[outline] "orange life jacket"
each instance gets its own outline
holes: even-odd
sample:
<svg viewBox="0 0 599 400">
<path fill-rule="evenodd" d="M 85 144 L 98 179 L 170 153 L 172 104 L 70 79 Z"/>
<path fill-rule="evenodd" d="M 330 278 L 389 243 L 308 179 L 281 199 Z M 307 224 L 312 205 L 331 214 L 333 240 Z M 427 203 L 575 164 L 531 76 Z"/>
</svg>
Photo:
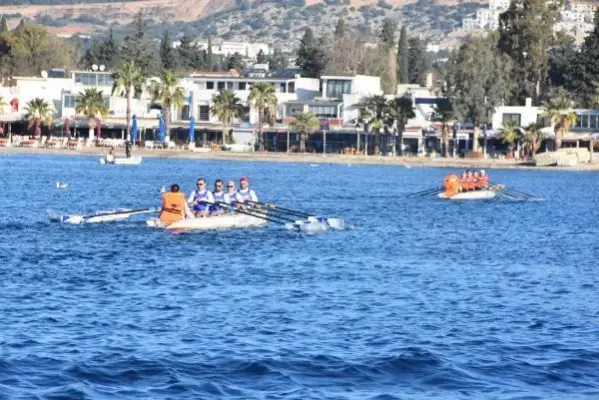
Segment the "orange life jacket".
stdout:
<svg viewBox="0 0 599 400">
<path fill-rule="evenodd" d="M 178 192 L 176 193 L 170 192 L 163 194 L 162 210 L 159 219 L 166 225 L 170 224 L 177 221 L 184 219 L 184 212 L 186 204 L 186 201 L 184 193 Z"/>
<path fill-rule="evenodd" d="M 452 174 L 445 179 L 445 195 L 446 197 L 450 197 L 458 193 L 459 191 L 460 185 L 460 181 L 459 179 L 456 175 Z"/>
</svg>

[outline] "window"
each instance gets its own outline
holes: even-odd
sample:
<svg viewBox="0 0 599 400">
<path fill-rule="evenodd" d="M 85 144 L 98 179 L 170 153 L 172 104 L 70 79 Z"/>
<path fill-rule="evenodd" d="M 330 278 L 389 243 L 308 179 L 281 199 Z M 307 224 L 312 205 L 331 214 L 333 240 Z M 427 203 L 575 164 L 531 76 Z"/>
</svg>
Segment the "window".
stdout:
<svg viewBox="0 0 599 400">
<path fill-rule="evenodd" d="M 217 84 L 217 88 L 218 90 L 222 90 L 225 89 L 225 82 L 218 82 Z"/>
<path fill-rule="evenodd" d="M 111 86 L 114 84 L 114 80 L 110 74 L 97 74 L 97 85 L 100 86 Z"/>
<path fill-rule="evenodd" d="M 304 106 L 303 105 L 293 104 L 294 105 L 289 105 L 286 107 L 287 111 L 286 113 L 286 117 L 293 117 L 296 113 L 300 113 L 303 112 L 304 108 Z"/>
<path fill-rule="evenodd" d="M 281 82 L 280 84 L 279 82 L 279 92 L 284 93 L 286 92 L 286 84 L 285 82 Z"/>
<path fill-rule="evenodd" d="M 295 82 L 289 82 L 288 85 L 288 93 L 295 93 Z"/>
<path fill-rule="evenodd" d="M 596 130 L 598 128 L 597 119 L 598 116 L 596 115 L 590 115 L 590 129 Z"/>
<path fill-rule="evenodd" d="M 247 86 L 246 82 L 239 82 L 238 85 L 238 89 L 241 90 L 246 90 L 246 86 Z"/>
<path fill-rule="evenodd" d="M 198 107 L 198 120 L 201 121 L 210 121 L 210 107 L 207 105 L 201 105 L 199 106 Z"/>
<path fill-rule="evenodd" d="M 547 127 L 551 126 L 551 118 L 549 117 L 544 116 L 541 114 L 540 113 L 537 117 L 537 124 L 541 126 L 542 127 Z"/>
<path fill-rule="evenodd" d="M 332 106 L 328 105 L 317 105 L 319 106 L 314 105 L 310 105 L 309 107 L 309 111 L 314 114 L 317 118 L 337 118 L 337 107 L 333 105 Z"/>
<path fill-rule="evenodd" d="M 233 90 L 234 84 L 234 82 L 228 82 L 227 81 L 226 86 L 228 90 Z"/>
<path fill-rule="evenodd" d="M 186 120 L 190 118 L 190 106 L 188 105 L 184 105 L 181 110 L 180 113 L 180 120 Z"/>
<path fill-rule="evenodd" d="M 582 115 L 581 117 L 580 115 L 581 123 L 581 128 L 585 129 L 589 127 L 589 115 Z"/>
<path fill-rule="evenodd" d="M 76 104 L 76 98 L 74 95 L 70 94 L 65 94 L 64 99 L 64 103 L 63 107 L 66 108 L 75 108 Z"/>
<path fill-rule="evenodd" d="M 343 94 L 347 94 L 351 93 L 351 80 L 328 80 L 326 86 L 327 92 L 327 97 L 336 98 L 342 98 Z"/>
<path fill-rule="evenodd" d="M 521 114 L 512 114 L 504 113 L 502 117 L 502 124 L 504 124 L 509 121 L 514 121 L 516 125 L 517 126 L 521 126 Z"/>
<path fill-rule="evenodd" d="M 206 89 L 209 90 L 214 90 L 214 81 L 207 81 L 206 84 Z"/>
</svg>

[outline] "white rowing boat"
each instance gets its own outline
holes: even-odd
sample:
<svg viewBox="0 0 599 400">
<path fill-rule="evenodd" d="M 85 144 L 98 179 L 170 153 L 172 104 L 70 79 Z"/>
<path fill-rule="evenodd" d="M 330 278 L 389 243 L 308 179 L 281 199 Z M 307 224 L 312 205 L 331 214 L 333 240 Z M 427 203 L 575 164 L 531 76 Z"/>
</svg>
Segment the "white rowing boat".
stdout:
<svg viewBox="0 0 599 400">
<path fill-rule="evenodd" d="M 142 157 L 138 156 L 137 157 L 123 158 L 115 158 L 113 162 L 108 162 L 106 158 L 104 157 L 100 159 L 100 164 L 104 165 L 104 164 L 125 165 L 140 165 L 142 162 Z"/>
<path fill-rule="evenodd" d="M 448 197 L 443 193 L 438 194 L 438 198 L 444 199 L 455 200 L 490 200 L 495 198 L 497 194 L 495 190 L 475 190 L 473 191 L 461 192 L 455 195 Z"/>
<path fill-rule="evenodd" d="M 181 229 L 182 230 L 210 230 L 229 229 L 252 228 L 265 227 L 269 223 L 264 219 L 242 214 L 233 213 L 207 217 L 190 218 L 175 222 L 165 227 L 159 219 L 150 219 L 146 221 L 147 225 L 154 228 L 163 228 L 169 230 Z"/>
</svg>

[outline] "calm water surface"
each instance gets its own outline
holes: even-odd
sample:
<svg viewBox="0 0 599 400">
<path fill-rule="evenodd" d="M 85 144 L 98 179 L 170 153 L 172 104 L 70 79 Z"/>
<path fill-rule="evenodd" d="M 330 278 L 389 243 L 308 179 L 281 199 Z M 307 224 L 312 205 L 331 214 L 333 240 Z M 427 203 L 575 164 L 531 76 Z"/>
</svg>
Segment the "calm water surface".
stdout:
<svg viewBox="0 0 599 400">
<path fill-rule="evenodd" d="M 97 157 L 0 155 L 0 283 L 0 399 L 452 399 L 599 399 L 599 175 L 592 173 L 521 171 L 491 171 L 491 179 L 546 198 L 541 202 L 488 202 L 454 203 L 431 199 L 406 199 L 406 194 L 437 185 L 448 170 L 349 166 L 148 159 L 139 167 L 100 166 Z M 276 226 L 258 230 L 187 233 L 179 235 L 146 228 L 142 218 L 119 224 L 72 226 L 47 223 L 46 210 L 81 212 L 123 207 L 147 207 L 159 204 L 159 187 L 177 182 L 189 193 L 197 177 L 230 179 L 248 175 L 262 199 L 293 208 L 340 216 L 355 226 L 354 230 L 311 235 L 290 232 Z M 55 181 L 70 183 L 67 190 L 56 190 Z"/>
</svg>

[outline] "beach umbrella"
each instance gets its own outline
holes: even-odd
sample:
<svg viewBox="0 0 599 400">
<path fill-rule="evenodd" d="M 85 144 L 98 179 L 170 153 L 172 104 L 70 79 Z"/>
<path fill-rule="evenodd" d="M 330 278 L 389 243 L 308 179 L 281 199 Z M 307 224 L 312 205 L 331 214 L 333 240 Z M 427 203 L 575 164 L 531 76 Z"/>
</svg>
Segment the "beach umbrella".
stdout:
<svg viewBox="0 0 599 400">
<path fill-rule="evenodd" d="M 161 114 L 159 125 L 159 137 L 161 142 L 165 142 L 166 128 L 166 126 L 164 118 L 164 114 Z"/>
<path fill-rule="evenodd" d="M 71 123 L 69 118 L 66 118 L 65 121 L 65 132 L 67 139 L 70 139 L 71 137 L 71 131 L 70 127 Z"/>
<path fill-rule="evenodd" d="M 96 118 L 96 131 L 97 139 L 101 139 L 101 133 L 102 123 L 100 119 L 98 118 Z"/>
<path fill-rule="evenodd" d="M 138 139 L 138 125 L 136 117 L 136 115 L 133 115 L 132 120 L 131 130 L 130 132 L 131 140 L 134 144 Z"/>
<path fill-rule="evenodd" d="M 192 115 L 190 118 L 189 125 L 189 136 L 190 144 L 195 143 L 195 119 Z"/>
</svg>

